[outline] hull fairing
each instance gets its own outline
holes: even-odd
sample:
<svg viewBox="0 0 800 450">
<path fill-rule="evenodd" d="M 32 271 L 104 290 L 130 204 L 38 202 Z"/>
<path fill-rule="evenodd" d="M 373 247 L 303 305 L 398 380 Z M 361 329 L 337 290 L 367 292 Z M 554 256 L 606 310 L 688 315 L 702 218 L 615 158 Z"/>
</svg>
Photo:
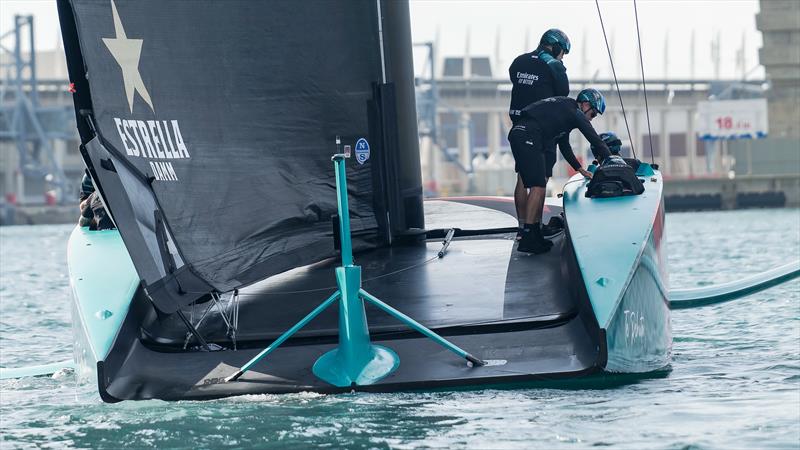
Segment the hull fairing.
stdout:
<svg viewBox="0 0 800 450">
<path fill-rule="evenodd" d="M 603 369 L 615 373 L 643 373 L 657 371 L 669 366 L 672 343 L 672 337 L 668 296 L 668 278 L 665 242 L 663 195 L 663 181 L 660 172 L 649 170 L 649 166 L 643 163 L 641 170 L 649 173 L 643 178 L 646 191 L 639 196 L 593 199 L 585 197 L 587 183 L 578 176 L 570 180 L 564 194 L 564 207 L 583 282 L 595 316 L 604 333 L 607 349 L 607 361 Z"/>
<path fill-rule="evenodd" d="M 544 380 L 569 380 L 617 368 L 616 355 L 623 353 L 613 334 L 619 329 L 613 319 L 611 327 L 601 328 L 580 275 L 564 261 L 577 260 L 575 244 L 568 232 L 556 237 L 554 250 L 545 256 L 529 256 L 514 251 L 513 235 L 481 236 L 454 240 L 444 259 L 435 258 L 440 246 L 437 240 L 422 245 L 381 249 L 356 255 L 357 262 L 364 268 L 364 287 L 466 350 L 493 362 L 489 366 L 471 368 L 445 350 L 367 307 L 367 316 L 374 343 L 394 349 L 402 360 L 397 372 L 374 384 L 354 388 L 367 391 L 427 390 L 485 386 L 521 385 Z M 314 360 L 336 347 L 336 310 L 322 315 L 234 384 L 222 381 L 331 292 L 333 260 L 278 275 L 243 290 L 238 349 L 213 352 L 183 351 L 186 331 L 174 317 L 158 315 L 140 288 L 128 296 L 129 311 L 113 337 L 113 345 L 105 358 L 97 358 L 97 378 L 102 399 L 109 401 L 152 398 L 171 399 L 202 399 L 244 394 L 308 391 L 339 392 L 352 390 L 333 387 L 315 377 L 310 370 Z M 484 200 L 480 206 L 451 202 L 430 202 L 425 209 L 464 228 L 475 228 L 484 222 L 503 225 L 502 220 L 514 221 L 513 217 L 496 215 L 509 207 L 504 200 L 488 211 Z M 200 330 L 207 339 L 227 348 L 232 348 L 223 320 L 212 311 Z M 637 291 L 633 289 L 617 308 L 628 308 Z M 551 204 L 549 214 L 558 214 L 559 207 Z M 629 357 L 635 359 L 639 353 L 629 351 Z M 85 319 L 84 307 L 77 313 Z"/>
</svg>

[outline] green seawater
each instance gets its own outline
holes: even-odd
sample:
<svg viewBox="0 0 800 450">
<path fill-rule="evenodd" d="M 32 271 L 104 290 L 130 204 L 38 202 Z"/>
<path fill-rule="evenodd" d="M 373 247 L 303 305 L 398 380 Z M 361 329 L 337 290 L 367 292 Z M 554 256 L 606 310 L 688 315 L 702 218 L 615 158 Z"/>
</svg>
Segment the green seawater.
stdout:
<svg viewBox="0 0 800 450">
<path fill-rule="evenodd" d="M 344 447 L 349 448 L 513 448 L 578 449 L 600 447 L 627 449 L 679 449 L 800 448 L 800 279 L 742 299 L 705 308 L 673 311 L 672 320 L 674 336 L 672 371 L 665 376 L 600 387 L 575 386 L 567 389 L 546 386 L 526 389 L 417 393 L 322 395 L 306 393 L 279 396 L 260 395 L 201 402 L 144 401 L 103 404 L 92 385 L 77 385 L 73 372 L 63 371 L 52 376 L 0 381 L 0 448 L 179 448 L 183 449 Z M 0 367 L 18 367 L 71 359 L 70 294 L 65 253 L 71 226 L 0 227 Z M 694 287 L 734 280 L 800 258 L 800 211 L 795 209 L 669 214 L 667 218 L 667 247 L 672 287 Z"/>
</svg>

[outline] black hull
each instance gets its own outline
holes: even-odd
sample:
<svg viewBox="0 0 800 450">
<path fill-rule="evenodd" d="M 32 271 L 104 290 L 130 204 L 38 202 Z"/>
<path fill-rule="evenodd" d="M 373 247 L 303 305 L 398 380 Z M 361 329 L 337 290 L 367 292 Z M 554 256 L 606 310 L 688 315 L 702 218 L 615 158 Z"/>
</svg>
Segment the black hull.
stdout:
<svg viewBox="0 0 800 450">
<path fill-rule="evenodd" d="M 548 255 L 525 255 L 514 250 L 513 233 L 470 236 L 453 240 L 444 259 L 436 258 L 442 243 L 437 239 L 356 254 L 356 263 L 363 267 L 363 288 L 491 365 L 468 368 L 465 361 L 369 305 L 366 310 L 373 343 L 390 348 L 398 354 L 401 364 L 395 372 L 372 385 L 339 388 L 320 380 L 311 370 L 316 359 L 337 346 L 337 311 L 335 307 L 323 313 L 234 383 L 223 381 L 334 292 L 333 259 L 275 276 L 241 291 L 239 328 L 236 351 L 217 308 L 208 301 L 183 310 L 196 323 L 204 310 L 209 312 L 199 329 L 205 339 L 226 349 L 212 352 L 201 351 L 195 339 L 188 340 L 185 325 L 173 315 L 163 315 L 155 309 L 140 287 L 106 357 L 96 363 L 98 388 L 104 401 L 151 399 L 207 399 L 246 394 L 306 392 L 334 393 L 354 390 L 376 392 L 516 386 L 553 381 L 569 383 L 592 375 L 620 371 L 616 362 L 620 354 L 617 325 L 601 329 L 588 296 L 568 230 L 554 238 L 555 247 Z M 472 199 L 455 202 L 428 202 L 426 209 L 428 223 L 443 221 L 467 229 L 507 227 L 515 221 L 508 214 L 511 204 L 505 199 Z M 648 372 L 662 368 L 669 349 L 651 348 L 660 354 L 649 363 L 635 367 L 628 372 Z M 635 347 L 623 355 L 636 361 Z M 548 215 L 558 214 L 561 208 L 550 206 Z M 637 296 L 647 304 L 650 296 L 641 294 Z"/>
<path fill-rule="evenodd" d="M 462 238 L 453 242 L 445 258 L 435 258 L 441 244 L 437 241 L 372 251 L 355 256 L 364 271 L 364 288 L 479 357 L 493 362 L 489 367 L 468 367 L 464 361 L 370 306 L 366 307 L 373 343 L 394 349 L 402 361 L 397 371 L 373 385 L 339 389 L 315 377 L 310 369 L 315 360 L 337 345 L 337 309 L 328 310 L 236 382 L 222 381 L 333 292 L 335 284 L 332 271 L 337 262 L 328 261 L 268 279 L 243 291 L 237 349 L 211 352 L 196 351 L 196 341 L 183 350 L 187 330 L 172 316 L 159 316 L 141 291 L 136 294 L 129 313 L 106 360 L 98 363 L 98 380 L 104 401 L 157 398 L 170 400 L 215 398 L 233 395 L 309 391 L 327 393 L 353 390 L 374 391 L 420 390 L 514 384 L 576 377 L 601 372 L 606 361 L 604 341 L 591 312 L 576 293 L 576 274 L 565 262 L 573 251 L 564 234 L 555 238 L 556 246 L 549 254 L 538 256 L 523 255 L 513 250 L 513 233 Z M 485 209 L 441 202 L 438 209 L 456 224 L 507 222 L 509 216 Z M 233 347 L 220 316 L 211 313 L 200 328 L 206 339 L 227 348 Z M 497 210 L 507 209 L 507 202 L 494 202 Z M 207 308 L 207 303 L 195 306 L 197 314 Z M 433 217 L 438 208 L 428 206 Z"/>
</svg>

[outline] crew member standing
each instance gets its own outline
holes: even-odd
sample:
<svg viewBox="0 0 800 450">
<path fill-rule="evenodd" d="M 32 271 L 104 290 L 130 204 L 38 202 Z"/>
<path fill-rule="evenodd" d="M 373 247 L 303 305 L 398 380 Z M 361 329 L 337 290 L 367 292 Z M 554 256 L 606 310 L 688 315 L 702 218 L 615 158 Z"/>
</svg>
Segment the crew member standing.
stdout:
<svg viewBox="0 0 800 450">
<path fill-rule="evenodd" d="M 538 48 L 532 52 L 523 54 L 517 57 L 509 68 L 509 74 L 512 85 L 511 101 L 509 113 L 513 126 L 519 121 L 521 110 L 525 107 L 537 101 L 554 96 L 567 96 L 569 92 L 569 82 L 562 59 L 565 54 L 569 53 L 571 46 L 570 42 L 565 33 L 558 29 L 549 29 L 542 35 Z M 518 174 L 514 195 L 515 204 L 520 230 L 517 237 L 521 239 L 524 220 L 524 209 L 528 192 Z M 546 165 L 546 178 L 552 177 L 552 168 L 556 161 L 555 143 L 547 143 L 545 147 Z M 519 168 L 515 166 L 515 171 L 519 174 Z"/>
<path fill-rule="evenodd" d="M 575 99 L 564 97 L 551 97 L 534 103 L 522 109 L 519 119 L 509 134 L 509 139 L 520 177 L 525 187 L 531 189 L 525 200 L 523 233 L 518 248 L 520 252 L 543 253 L 549 251 L 553 244 L 543 237 L 540 223 L 544 201 L 546 181 L 546 171 L 545 144 L 557 141 L 560 150 L 566 161 L 577 171 L 590 178 L 591 174 L 583 168 L 573 153 L 569 143 L 569 132 L 577 128 L 590 143 L 595 158 L 601 162 L 611 154 L 607 145 L 598 135 L 590 123 L 597 115 L 605 112 L 605 100 L 602 94 L 594 89 L 583 89 Z"/>
</svg>

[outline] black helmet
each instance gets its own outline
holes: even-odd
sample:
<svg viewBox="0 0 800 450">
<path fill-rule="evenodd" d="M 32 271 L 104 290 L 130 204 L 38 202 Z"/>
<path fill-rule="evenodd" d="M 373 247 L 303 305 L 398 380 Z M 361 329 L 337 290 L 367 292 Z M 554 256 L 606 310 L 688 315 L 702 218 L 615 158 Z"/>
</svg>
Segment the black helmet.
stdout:
<svg viewBox="0 0 800 450">
<path fill-rule="evenodd" d="M 557 49 L 559 48 L 563 50 L 566 55 L 570 52 L 571 44 L 569 39 L 565 33 L 558 29 L 554 28 L 546 31 L 542 36 L 540 41 L 540 45 L 550 45 Z"/>
<path fill-rule="evenodd" d="M 588 102 L 591 106 L 597 113 L 602 115 L 604 113 L 606 106 L 604 97 L 598 90 L 590 88 L 581 90 L 576 99 L 578 103 L 579 102 Z"/>
<path fill-rule="evenodd" d="M 610 150 L 612 154 L 619 154 L 621 150 L 621 146 L 622 144 L 620 139 L 615 133 L 611 132 L 601 133 L 600 137 Z"/>
</svg>

